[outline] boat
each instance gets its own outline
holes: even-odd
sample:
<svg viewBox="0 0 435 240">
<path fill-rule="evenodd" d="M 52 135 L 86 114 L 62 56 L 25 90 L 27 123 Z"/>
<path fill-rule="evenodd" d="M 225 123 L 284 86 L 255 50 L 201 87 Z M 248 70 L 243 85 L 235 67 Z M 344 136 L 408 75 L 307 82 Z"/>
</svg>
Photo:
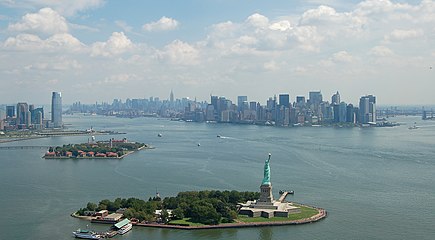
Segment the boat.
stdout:
<svg viewBox="0 0 435 240">
<path fill-rule="evenodd" d="M 198 143 L 197 146 L 200 146 L 200 143 Z"/>
<path fill-rule="evenodd" d="M 221 138 L 221 136 L 219 135 L 217 135 L 217 138 Z"/>
<path fill-rule="evenodd" d="M 76 229 L 78 230 L 74 231 L 73 232 L 74 237 L 84 239 L 101 239 L 105 238 L 101 235 L 95 232 L 85 229 Z"/>
<path fill-rule="evenodd" d="M 416 127 L 416 122 L 414 122 L 414 125 L 408 128 L 409 130 L 418 129 L 417 125 Z"/>
<path fill-rule="evenodd" d="M 122 235 L 126 233 L 132 229 L 132 224 L 130 223 L 128 224 L 127 224 L 120 228 L 118 231 L 119 234 Z"/>
<path fill-rule="evenodd" d="M 158 137 L 162 137 L 162 134 L 160 133 L 157 134 Z"/>
</svg>

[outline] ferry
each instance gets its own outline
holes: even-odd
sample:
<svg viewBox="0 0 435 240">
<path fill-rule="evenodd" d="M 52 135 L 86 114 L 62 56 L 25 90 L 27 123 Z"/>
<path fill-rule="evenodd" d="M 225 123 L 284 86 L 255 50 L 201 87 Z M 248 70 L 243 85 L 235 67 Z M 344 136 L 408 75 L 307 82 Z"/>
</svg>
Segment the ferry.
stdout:
<svg viewBox="0 0 435 240">
<path fill-rule="evenodd" d="M 73 233 L 74 237 L 82 239 L 103 239 L 104 237 L 102 235 L 98 234 L 95 232 L 88 230 L 83 229 L 79 229 L 75 231 L 73 231 Z"/>
<path fill-rule="evenodd" d="M 122 235 L 126 233 L 132 229 L 132 224 L 130 223 L 128 224 L 127 224 L 120 228 L 118 231 L 119 234 Z"/>
</svg>

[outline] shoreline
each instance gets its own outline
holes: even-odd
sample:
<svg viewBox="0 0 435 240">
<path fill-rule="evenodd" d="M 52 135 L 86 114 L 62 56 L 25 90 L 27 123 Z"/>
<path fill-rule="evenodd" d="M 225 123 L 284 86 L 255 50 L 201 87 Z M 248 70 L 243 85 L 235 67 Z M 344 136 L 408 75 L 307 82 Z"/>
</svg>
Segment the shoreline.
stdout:
<svg viewBox="0 0 435 240">
<path fill-rule="evenodd" d="M 297 220 L 286 221 L 266 222 L 259 222 L 243 223 L 245 222 L 228 223 L 216 225 L 192 226 L 171 225 L 152 223 L 144 224 L 146 223 L 136 223 L 135 226 L 146 227 L 164 228 L 168 229 L 191 230 L 204 230 L 209 229 L 232 228 L 239 228 L 260 227 L 275 226 L 294 225 L 307 224 L 316 222 L 321 220 L 327 217 L 327 211 L 321 208 L 313 207 L 319 211 L 318 214 L 311 217 Z"/>
<path fill-rule="evenodd" d="M 303 204 L 299 204 L 299 205 L 313 208 L 319 211 L 318 213 L 310 217 L 296 220 L 283 221 L 265 222 L 252 222 L 246 223 L 244 222 L 226 223 L 215 225 L 189 226 L 174 225 L 154 223 L 133 223 L 134 226 L 144 227 L 159 228 L 171 229 L 186 230 L 205 230 L 210 229 L 233 228 L 239 228 L 260 227 L 275 226 L 294 225 L 307 224 L 316 222 L 321 220 L 327 217 L 327 211 L 322 208 L 314 207 Z M 87 216 L 79 216 L 75 214 L 77 213 L 72 213 L 71 216 L 77 218 L 91 221 L 91 222 L 106 224 L 113 224 L 113 222 L 105 221 L 92 221 L 94 218 Z"/>
<path fill-rule="evenodd" d="M 48 156 L 42 156 L 42 158 L 47 159 L 122 159 L 127 156 L 133 153 L 140 151 L 144 149 L 155 149 L 155 147 L 149 146 L 148 147 L 144 146 L 143 146 L 134 151 L 129 151 L 124 154 L 124 155 L 117 157 L 79 157 L 75 157 L 57 156 L 52 156 L 54 157 Z"/>
</svg>

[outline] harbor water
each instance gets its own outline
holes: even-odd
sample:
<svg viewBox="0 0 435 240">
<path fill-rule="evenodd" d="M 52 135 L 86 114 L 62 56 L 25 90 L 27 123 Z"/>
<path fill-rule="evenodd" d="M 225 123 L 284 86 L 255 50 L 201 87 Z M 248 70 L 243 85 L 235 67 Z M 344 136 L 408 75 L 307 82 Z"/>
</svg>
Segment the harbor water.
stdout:
<svg viewBox="0 0 435 240">
<path fill-rule="evenodd" d="M 0 224 L 2 231 L 0 239 L 73 239 L 71 231 L 87 225 L 94 230 L 106 230 L 109 225 L 95 224 L 70 217 L 71 213 L 83 207 L 88 203 L 108 199 L 135 197 L 145 199 L 155 196 L 156 188 L 162 197 L 173 196 L 181 191 L 204 190 L 223 190 L 258 191 L 263 177 L 263 163 L 271 152 L 271 180 L 276 198 L 280 189 L 296 191 L 288 200 L 325 208 L 329 217 L 316 223 L 302 225 L 235 229 L 197 230 L 193 231 L 134 227 L 130 232 L 115 239 L 265 239 L 435 239 L 435 121 L 423 121 L 416 117 L 399 117 L 390 119 L 404 124 L 396 127 L 369 128 L 298 127 L 288 128 L 248 125 L 190 123 L 152 118 L 136 118 L 132 119 L 98 116 L 71 115 L 63 119 L 70 129 L 86 129 L 92 127 L 97 130 L 110 130 L 127 133 L 123 135 L 97 135 L 95 140 L 107 140 L 112 137 L 123 138 L 152 145 L 155 149 L 139 151 L 119 160 L 111 159 L 41 159 L 47 148 L 0 148 Z M 5 143 L 0 146 L 57 146 L 65 144 L 87 142 L 92 136 L 64 136 Z M 418 129 L 408 129 L 415 121 Z"/>
</svg>

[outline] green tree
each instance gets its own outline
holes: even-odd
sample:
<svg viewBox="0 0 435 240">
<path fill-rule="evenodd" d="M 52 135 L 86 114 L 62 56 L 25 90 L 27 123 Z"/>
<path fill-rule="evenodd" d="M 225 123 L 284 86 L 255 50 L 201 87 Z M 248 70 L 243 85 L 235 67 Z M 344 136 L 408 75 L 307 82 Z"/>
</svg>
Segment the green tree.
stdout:
<svg viewBox="0 0 435 240">
<path fill-rule="evenodd" d="M 164 208 L 161 212 L 161 213 L 160 217 L 162 222 L 164 223 L 168 223 L 169 221 L 169 214 L 167 210 L 165 209 Z"/>
<path fill-rule="evenodd" d="M 88 201 L 87 206 L 86 208 L 90 211 L 95 211 L 97 208 L 98 207 L 97 204 L 90 202 L 89 203 Z"/>
<path fill-rule="evenodd" d="M 184 213 L 183 209 L 179 208 L 177 208 L 173 210 L 172 213 L 172 218 L 175 219 L 183 219 L 184 217 Z"/>
</svg>

